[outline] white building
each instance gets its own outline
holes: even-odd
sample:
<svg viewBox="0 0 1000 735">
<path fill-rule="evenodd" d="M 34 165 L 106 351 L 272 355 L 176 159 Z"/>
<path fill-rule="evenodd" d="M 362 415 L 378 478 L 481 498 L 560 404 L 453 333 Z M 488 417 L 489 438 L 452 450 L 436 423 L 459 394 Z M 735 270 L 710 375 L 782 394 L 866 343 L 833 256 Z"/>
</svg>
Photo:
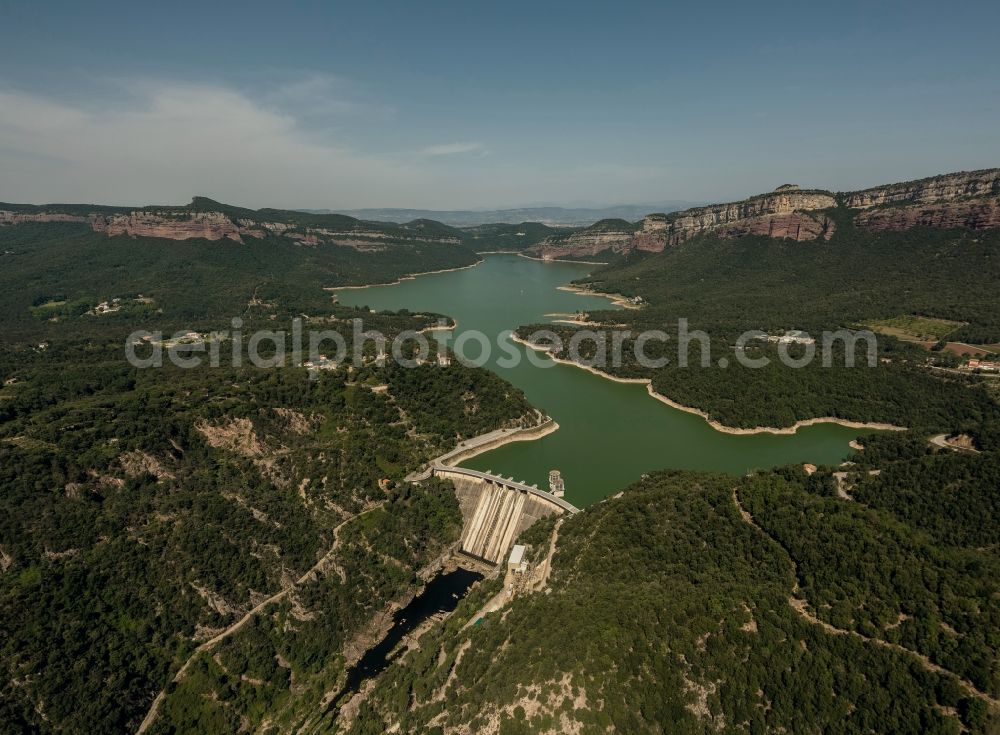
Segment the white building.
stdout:
<svg viewBox="0 0 1000 735">
<path fill-rule="evenodd" d="M 527 567 L 527 563 L 524 559 L 526 548 L 524 545 L 514 545 L 508 560 L 508 572 L 521 573 L 525 571 Z"/>
</svg>

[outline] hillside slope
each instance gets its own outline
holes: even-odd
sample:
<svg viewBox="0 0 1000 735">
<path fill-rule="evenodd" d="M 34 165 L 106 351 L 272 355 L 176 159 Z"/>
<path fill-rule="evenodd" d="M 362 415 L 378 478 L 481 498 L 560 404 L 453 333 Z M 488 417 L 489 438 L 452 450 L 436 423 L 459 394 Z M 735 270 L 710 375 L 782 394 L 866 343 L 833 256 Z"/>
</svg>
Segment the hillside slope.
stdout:
<svg viewBox="0 0 1000 735">
<path fill-rule="evenodd" d="M 353 319 L 388 336 L 435 326 L 439 316 L 340 308 L 326 287 L 387 281 L 415 272 L 474 264 L 478 257 L 433 223 L 412 223 L 409 229 L 362 225 L 351 219 L 246 211 L 198 199 L 191 206 L 165 214 L 101 208 L 20 208 L 0 234 L 0 732 L 134 733 L 151 704 L 198 647 L 238 623 L 266 599 L 295 601 L 295 611 L 336 608 L 337 614 L 313 621 L 306 636 L 281 641 L 281 657 L 259 667 L 278 686 L 315 671 L 312 657 L 320 643 L 338 654 L 390 600 L 414 590 L 414 574 L 454 538 L 458 508 L 446 487 L 413 494 L 402 477 L 463 438 L 538 419 L 522 394 L 490 372 L 454 364 L 409 370 L 375 363 L 371 343 L 359 365 L 310 373 L 288 362 L 268 370 L 250 366 L 247 341 L 231 330 L 288 330 L 293 316 L 324 330 L 337 329 L 353 347 Z M 165 334 L 196 329 L 202 361 L 198 367 L 133 368 L 125 359 L 126 337 L 136 328 Z M 312 227 L 369 235 L 364 245 L 304 241 Z M 372 542 L 386 550 L 386 558 L 370 559 L 363 551 Z M 290 345 L 281 331 L 274 344 L 264 343 L 263 354 Z M 205 356 L 212 347 L 223 355 L 215 368 Z M 351 570 L 350 580 L 329 573 L 339 567 Z M 330 658 L 328 676 L 336 678 L 338 658 Z"/>
<path fill-rule="evenodd" d="M 355 722 L 329 723 L 359 735 L 378 732 L 499 733 L 832 732 L 956 733 L 961 726 L 982 733 L 990 709 L 997 706 L 998 559 L 995 548 L 975 549 L 976 543 L 934 538 L 895 515 L 905 498 L 885 499 L 877 511 L 857 501 L 836 499 L 833 477 L 790 469 L 737 481 L 708 475 L 657 473 L 602 504 L 564 522 L 559 528 L 549 590 L 520 596 L 471 627 L 476 601 L 463 605 L 453 619 L 424 636 L 417 651 L 386 673 L 365 701 Z M 526 540 L 536 561 L 549 545 L 553 524 L 534 527 Z M 996 455 L 966 466 L 981 482 L 997 476 Z M 955 520 L 970 527 L 980 523 L 975 509 L 965 508 Z M 895 488 L 895 479 L 872 479 L 865 484 Z M 992 518 L 985 530 L 995 542 L 1000 531 Z"/>
<path fill-rule="evenodd" d="M 828 210 L 832 235 L 809 242 L 755 235 L 733 238 L 712 230 L 658 253 L 633 252 L 607 268 L 598 269 L 577 285 L 638 300 L 642 308 L 589 313 L 593 325 L 618 324 L 627 330 L 618 364 L 609 352 L 614 343 L 609 335 L 600 346 L 591 338 L 580 342 L 582 360 L 599 360 L 600 369 L 614 377 L 650 380 L 656 393 L 679 404 L 706 413 L 711 420 L 736 429 L 785 428 L 816 417 L 893 424 L 937 433 L 971 431 L 991 446 L 1000 440 L 1000 414 L 986 391 L 990 378 L 954 369 L 962 360 L 951 349 L 1000 353 L 1000 301 L 995 296 L 1000 277 L 1000 228 L 980 229 L 919 226 L 900 230 L 873 230 L 857 223 L 851 209 Z M 834 342 L 829 367 L 821 361 L 823 332 L 877 330 L 875 363 L 868 366 L 865 340 L 849 361 L 842 341 Z M 565 359 L 572 336 L 593 326 L 523 325 L 517 332 L 524 339 L 543 326 L 561 335 L 564 349 L 556 354 Z M 636 338 L 645 330 L 663 330 L 669 337 L 665 343 L 656 338 L 643 347 L 649 359 L 668 359 L 668 363 L 641 365 L 635 356 Z M 772 337 L 745 341 L 745 356 L 769 361 L 764 367 L 748 367 L 735 358 L 737 338 L 752 329 Z M 919 338 L 887 325 L 910 322 L 935 324 L 940 336 Z M 684 366 L 679 352 L 680 320 L 686 320 L 685 333 L 704 332 L 709 338 L 691 340 Z M 802 329 L 816 341 L 813 345 L 776 343 L 781 335 Z M 815 355 L 796 368 L 780 359 L 783 350 L 795 360 Z M 702 347 L 709 360 L 702 364 Z"/>
<path fill-rule="evenodd" d="M 106 340 L 53 341 L 45 349 L 0 345 L 0 667 L 0 722 L 17 730 L 80 733 L 135 731 L 154 696 L 198 645 L 236 621 L 265 598 L 289 587 L 327 554 L 336 541 L 334 529 L 361 512 L 383 503 L 390 517 L 369 518 L 391 539 L 379 542 L 397 561 L 382 563 L 355 550 L 349 558 L 358 575 L 335 585 L 326 563 L 301 609 L 318 604 L 315 594 L 338 599 L 339 614 L 316 621 L 306 639 L 290 638 L 280 650 L 299 672 L 321 639 L 336 650 L 386 601 L 410 589 L 415 571 L 454 536 L 457 507 L 449 491 L 414 499 L 402 479 L 409 472 L 464 438 L 537 419 L 523 395 L 487 371 L 453 365 L 406 371 L 395 366 L 323 371 L 312 380 L 305 369 L 244 367 L 133 369 L 124 362 L 117 337 Z M 427 323 L 413 317 L 383 316 L 373 324 L 389 335 Z"/>
</svg>

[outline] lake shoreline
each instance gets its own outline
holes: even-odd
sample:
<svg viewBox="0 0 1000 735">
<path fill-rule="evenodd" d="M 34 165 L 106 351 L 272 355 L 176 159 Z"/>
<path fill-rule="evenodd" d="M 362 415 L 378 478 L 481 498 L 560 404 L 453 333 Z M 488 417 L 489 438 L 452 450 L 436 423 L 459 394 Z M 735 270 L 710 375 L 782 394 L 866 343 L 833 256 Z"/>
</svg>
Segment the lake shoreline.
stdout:
<svg viewBox="0 0 1000 735">
<path fill-rule="evenodd" d="M 800 420 L 788 427 L 773 427 L 759 426 L 750 428 L 732 427 L 711 418 L 707 412 L 697 408 L 681 404 L 655 391 L 649 378 L 623 378 L 611 375 L 596 368 L 551 355 L 551 348 L 531 343 L 512 333 L 510 338 L 515 342 L 530 349 L 546 353 L 554 362 L 571 366 L 588 371 L 597 376 L 619 383 L 644 384 L 649 395 L 655 399 L 675 409 L 701 417 L 715 430 L 721 433 L 736 435 L 757 435 L 761 434 L 794 435 L 799 428 L 827 423 L 864 430 L 895 431 L 904 431 L 908 428 L 885 423 L 875 422 L 860 422 L 834 417 L 816 417 Z"/>
<path fill-rule="evenodd" d="M 570 285 L 559 286 L 558 290 L 566 291 L 580 295 L 604 297 L 610 300 L 614 306 L 618 306 L 624 309 L 637 310 L 642 308 L 642 305 L 631 303 L 626 296 L 616 293 L 607 293 L 576 286 Z"/>
<path fill-rule="evenodd" d="M 568 259 L 548 258 L 549 259 L 526 255 L 524 252 L 517 252 L 518 256 L 531 260 L 546 263 L 554 262 L 578 264 L 583 265 L 596 265 L 603 266 L 610 264 L 606 262 L 594 261 L 584 261 Z"/>
<path fill-rule="evenodd" d="M 335 298 L 337 291 L 356 290 L 384 286 L 391 286 L 398 285 L 405 281 L 414 280 L 420 276 L 458 271 L 473 268 L 483 263 L 485 259 L 481 259 L 474 263 L 464 266 L 415 273 L 402 276 L 391 282 L 373 283 L 369 284 L 327 287 L 323 287 L 324 291 L 332 292 Z"/>
<path fill-rule="evenodd" d="M 452 319 L 452 325 L 439 325 L 431 326 L 418 330 L 418 333 L 423 334 L 432 334 L 436 332 L 442 332 L 455 331 L 458 326 L 458 320 L 452 317 L 448 317 Z"/>
<path fill-rule="evenodd" d="M 542 422 L 534 426 L 498 430 L 477 436 L 461 442 L 448 452 L 431 460 L 431 464 L 446 466 L 457 466 L 461 463 L 481 454 L 515 442 L 536 440 L 555 432 L 560 428 L 558 423 L 550 417 L 546 417 Z"/>
<path fill-rule="evenodd" d="M 482 454 L 512 443 L 540 439 L 558 430 L 560 426 L 552 417 L 546 416 L 541 422 L 533 426 L 494 430 L 462 441 L 446 453 L 430 459 L 423 470 L 413 472 L 404 479 L 411 482 L 420 481 L 429 477 L 434 466 L 443 467 L 456 467 L 461 463 Z"/>
</svg>

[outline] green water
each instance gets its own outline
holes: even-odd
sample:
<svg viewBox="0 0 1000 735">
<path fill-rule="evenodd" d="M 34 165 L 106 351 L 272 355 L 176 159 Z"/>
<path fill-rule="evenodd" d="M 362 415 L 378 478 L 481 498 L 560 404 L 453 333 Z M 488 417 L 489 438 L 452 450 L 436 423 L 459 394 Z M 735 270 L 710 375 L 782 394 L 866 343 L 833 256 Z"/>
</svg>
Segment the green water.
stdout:
<svg viewBox="0 0 1000 735">
<path fill-rule="evenodd" d="M 566 499 L 580 507 L 602 499 L 651 470 L 673 468 L 721 471 L 734 474 L 793 462 L 838 463 L 849 453 L 848 442 L 861 432 L 827 423 L 803 428 L 793 435 L 733 435 L 716 432 L 702 418 L 667 406 L 649 396 L 644 385 L 617 383 L 572 366 L 554 363 L 541 353 L 532 354 L 545 368 L 530 363 L 521 345 L 509 345 L 525 358 L 514 368 L 498 367 L 497 360 L 506 356 L 496 345 L 496 336 L 524 324 L 550 321 L 545 314 L 610 308 L 605 298 L 562 291 L 556 288 L 586 274 L 592 266 L 569 263 L 545 263 L 511 255 L 491 255 L 474 268 L 422 276 L 393 285 L 339 292 L 340 303 L 384 309 L 446 313 L 459 321 L 456 333 L 447 337 L 452 343 L 465 330 L 479 330 L 490 337 L 494 346 L 487 366 L 524 391 L 530 401 L 558 421 L 559 430 L 539 440 L 512 443 L 473 458 L 462 465 L 499 474 L 547 488 L 548 470 L 558 468 L 566 481 Z M 479 349 L 473 341 L 463 353 L 472 359 Z"/>
</svg>

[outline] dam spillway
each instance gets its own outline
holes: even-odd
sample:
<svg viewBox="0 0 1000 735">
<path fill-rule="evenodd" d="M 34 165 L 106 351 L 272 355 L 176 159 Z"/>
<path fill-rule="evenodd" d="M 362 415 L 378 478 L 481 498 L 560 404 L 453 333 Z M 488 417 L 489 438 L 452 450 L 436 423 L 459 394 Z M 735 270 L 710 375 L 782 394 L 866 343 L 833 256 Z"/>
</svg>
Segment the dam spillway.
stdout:
<svg viewBox="0 0 1000 735">
<path fill-rule="evenodd" d="M 481 495 L 471 522 L 463 535 L 461 546 L 464 553 L 493 562 L 499 561 L 511 544 L 520 521 L 525 501 L 525 495 L 509 489 L 501 485 L 490 484 Z"/>
<path fill-rule="evenodd" d="M 579 512 L 577 508 L 563 499 L 532 486 L 479 471 L 439 465 L 432 468 L 432 475 L 452 481 L 462 512 L 464 524 L 460 545 L 462 553 L 492 564 L 498 564 L 505 558 L 517 536 L 539 519 L 555 514 Z"/>
</svg>

